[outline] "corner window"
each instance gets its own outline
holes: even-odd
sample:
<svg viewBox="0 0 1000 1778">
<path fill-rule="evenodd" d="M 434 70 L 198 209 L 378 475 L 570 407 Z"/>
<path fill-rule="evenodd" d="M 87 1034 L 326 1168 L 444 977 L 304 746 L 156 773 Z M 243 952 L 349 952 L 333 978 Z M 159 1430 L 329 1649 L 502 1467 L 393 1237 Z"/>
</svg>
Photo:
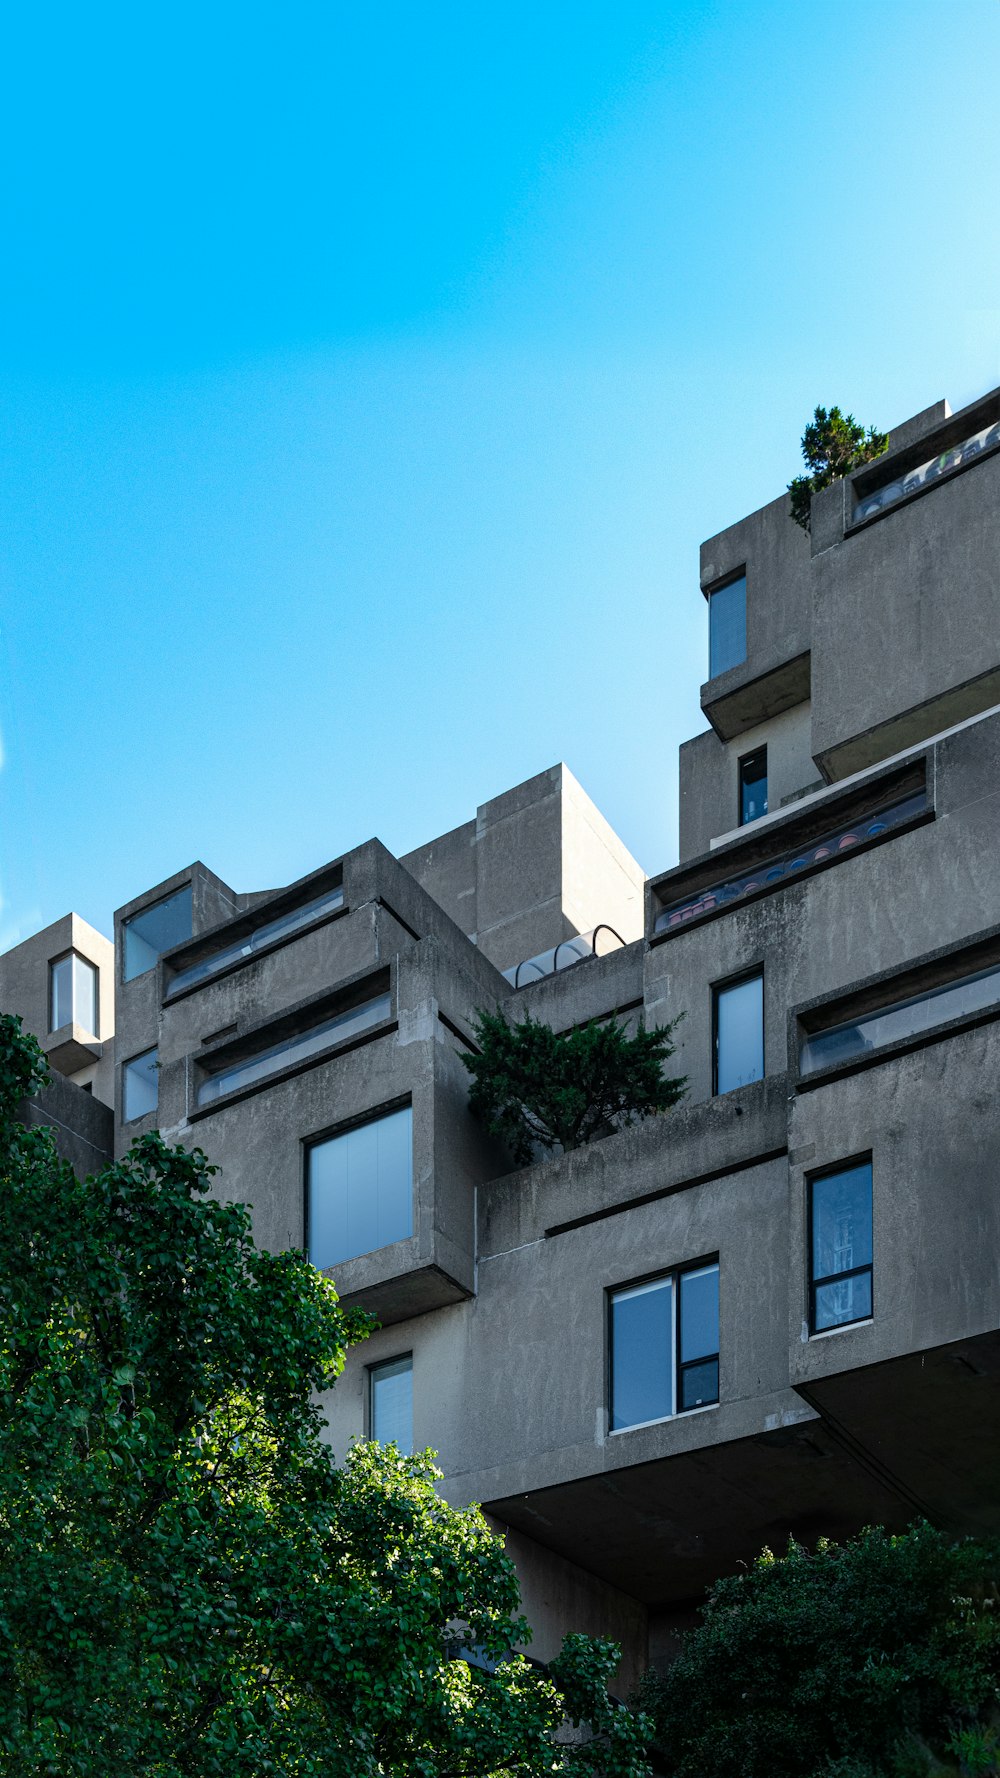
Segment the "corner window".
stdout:
<svg viewBox="0 0 1000 1778">
<path fill-rule="evenodd" d="M 97 1036 L 97 972 L 94 966 L 73 951 L 50 963 L 50 988 L 49 1029 L 55 1031 L 68 1024 L 75 1023 L 92 1036 Z"/>
<path fill-rule="evenodd" d="M 145 1116 L 157 1109 L 158 1099 L 158 1050 L 154 1047 L 125 1063 L 123 1067 L 123 1121 L 130 1122 Z"/>
<path fill-rule="evenodd" d="M 713 678 L 744 662 L 746 658 L 746 577 L 745 573 L 709 593 L 709 678 Z"/>
<path fill-rule="evenodd" d="M 723 1094 L 762 1078 L 764 1073 L 763 1032 L 763 973 L 757 973 L 736 983 L 713 989 L 714 1067 L 714 1093 Z"/>
<path fill-rule="evenodd" d="M 620 1430 L 658 1420 L 719 1401 L 718 1262 L 712 1262 L 610 1293 L 611 1389 L 611 1430 Z"/>
<path fill-rule="evenodd" d="M 408 1355 L 371 1367 L 369 1374 L 369 1421 L 371 1438 L 382 1445 L 395 1444 L 401 1455 L 411 1455 L 413 1448 L 413 1428 L 412 1355 Z"/>
<path fill-rule="evenodd" d="M 406 1106 L 312 1145 L 307 1153 L 307 1216 L 309 1260 L 318 1267 L 327 1268 L 412 1235 L 412 1109 Z"/>
<path fill-rule="evenodd" d="M 809 1186 L 810 1255 L 810 1324 L 813 1334 L 871 1317 L 873 1309 L 872 1266 L 873 1262 L 872 1169 L 870 1159 L 812 1177 Z"/>
<path fill-rule="evenodd" d="M 739 825 L 746 825 L 768 814 L 767 748 L 763 747 L 739 759 Z"/>
<path fill-rule="evenodd" d="M 128 982 L 153 968 L 162 953 L 192 937 L 192 891 L 189 884 L 181 889 L 137 913 L 124 923 L 124 980 Z"/>
</svg>

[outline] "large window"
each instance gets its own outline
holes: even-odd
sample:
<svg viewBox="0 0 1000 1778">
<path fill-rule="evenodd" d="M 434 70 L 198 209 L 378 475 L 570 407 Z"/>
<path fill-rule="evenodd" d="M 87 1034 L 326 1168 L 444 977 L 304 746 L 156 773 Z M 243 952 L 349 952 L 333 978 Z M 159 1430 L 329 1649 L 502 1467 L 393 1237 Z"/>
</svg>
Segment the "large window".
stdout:
<svg viewBox="0 0 1000 1778">
<path fill-rule="evenodd" d="M 869 1053 L 891 1044 L 905 1041 L 945 1023 L 1000 1005 L 1000 964 L 900 1000 L 892 1004 L 807 1035 L 801 1045 L 800 1068 L 804 1075 Z"/>
<path fill-rule="evenodd" d="M 764 1071 L 763 1035 L 763 974 L 757 973 L 736 983 L 714 989 L 714 1092 L 722 1094 L 762 1078 Z"/>
<path fill-rule="evenodd" d="M 192 888 L 188 885 L 150 906 L 125 921 L 124 927 L 124 980 L 129 981 L 153 968 L 162 953 L 192 937 Z"/>
<path fill-rule="evenodd" d="M 123 1120 L 129 1122 L 145 1116 L 157 1109 L 158 1097 L 158 1051 L 155 1047 L 125 1062 L 123 1069 Z"/>
<path fill-rule="evenodd" d="M 253 956 L 265 948 L 276 945 L 324 919 L 343 907 L 343 888 L 338 886 L 301 906 L 261 924 L 240 938 L 174 974 L 169 983 L 169 993 L 174 994 L 193 986 Z"/>
<path fill-rule="evenodd" d="M 73 951 L 50 963 L 50 990 L 49 1029 L 55 1031 L 66 1025 L 74 1023 L 92 1036 L 97 1034 L 97 972 L 94 966 Z"/>
<path fill-rule="evenodd" d="M 766 747 L 762 747 L 740 759 L 739 770 L 740 825 L 747 825 L 768 813 L 768 776 Z"/>
<path fill-rule="evenodd" d="M 709 594 L 709 677 L 714 678 L 746 660 L 746 578 L 745 573 Z"/>
<path fill-rule="evenodd" d="M 293 1034 L 208 1076 L 198 1087 L 197 1102 L 199 1106 L 210 1104 L 221 1097 L 267 1080 L 271 1076 L 356 1035 L 388 1018 L 390 1010 L 390 995 L 386 992 L 339 1013 L 304 1031 Z"/>
<path fill-rule="evenodd" d="M 810 1323 L 813 1334 L 871 1317 L 873 1309 L 872 1169 L 870 1159 L 812 1177 L 809 1188 L 810 1248 Z"/>
<path fill-rule="evenodd" d="M 369 1374 L 369 1417 L 371 1438 L 382 1445 L 395 1444 L 401 1455 L 411 1455 L 413 1448 L 413 1403 L 412 1384 L 413 1374 L 412 1355 L 408 1355 L 371 1367 Z"/>
<path fill-rule="evenodd" d="M 611 1387 L 611 1427 L 613 1431 L 652 1422 L 719 1401 L 718 1263 L 714 1262 L 667 1275 L 610 1293 Z"/>
<path fill-rule="evenodd" d="M 313 1145 L 307 1152 L 307 1203 L 309 1259 L 318 1267 L 327 1268 L 412 1235 L 412 1111 L 409 1105 Z"/>
</svg>

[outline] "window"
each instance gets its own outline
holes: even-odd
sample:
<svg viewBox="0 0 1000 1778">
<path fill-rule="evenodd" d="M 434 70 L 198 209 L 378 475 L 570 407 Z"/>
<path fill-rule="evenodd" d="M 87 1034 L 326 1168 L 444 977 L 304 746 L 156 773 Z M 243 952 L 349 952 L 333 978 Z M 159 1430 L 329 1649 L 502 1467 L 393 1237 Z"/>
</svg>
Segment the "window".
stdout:
<svg viewBox="0 0 1000 1778">
<path fill-rule="evenodd" d="M 934 988 L 820 1031 L 810 1033 L 804 1038 L 800 1053 L 800 1067 L 803 1074 L 850 1060 L 888 1045 L 916 1037 L 938 1025 L 1000 1005 L 1000 964 Z"/>
<path fill-rule="evenodd" d="M 644 1424 L 719 1401 L 718 1262 L 713 1262 L 612 1292 L 610 1302 L 611 1378 L 611 1430 Z"/>
<path fill-rule="evenodd" d="M 203 1080 L 197 1091 L 198 1106 L 210 1103 L 223 1096 L 265 1080 L 270 1076 L 357 1034 L 389 1017 L 390 995 L 383 993 L 346 1010 L 303 1032 L 293 1034 L 247 1058 L 238 1061 Z"/>
<path fill-rule="evenodd" d="M 709 677 L 714 678 L 746 660 L 746 573 L 709 593 L 709 628 L 710 650 Z"/>
<path fill-rule="evenodd" d="M 872 1173 L 870 1159 L 815 1176 L 810 1182 L 810 1323 L 813 1334 L 871 1317 L 873 1310 L 872 1268 L 873 1254 L 872 1223 Z"/>
<path fill-rule="evenodd" d="M 188 885 L 144 909 L 124 923 L 124 981 L 130 981 L 154 967 L 161 953 L 192 937 L 192 888 Z"/>
<path fill-rule="evenodd" d="M 50 964 L 50 1030 L 55 1031 L 68 1024 L 74 1023 L 96 1037 L 97 1025 L 97 972 L 94 966 L 75 953 L 70 952 Z"/>
<path fill-rule="evenodd" d="M 408 1105 L 313 1145 L 307 1152 L 307 1217 L 309 1259 L 322 1269 L 409 1237 L 412 1232 L 412 1109 Z"/>
<path fill-rule="evenodd" d="M 158 1050 L 154 1047 L 125 1063 L 123 1067 L 123 1120 L 129 1122 L 145 1116 L 157 1109 L 158 1097 Z"/>
<path fill-rule="evenodd" d="M 767 814 L 768 808 L 767 748 L 763 747 L 739 759 L 739 794 L 740 798 L 739 825 L 746 825 Z"/>
<path fill-rule="evenodd" d="M 255 928 L 244 936 L 181 970 L 170 979 L 168 991 L 173 994 L 195 985 L 257 953 L 266 947 L 278 944 L 340 909 L 343 905 L 343 888 L 338 886 L 316 898 Z"/>
<path fill-rule="evenodd" d="M 394 1443 L 402 1455 L 412 1455 L 413 1438 L 412 1354 L 373 1366 L 369 1372 L 369 1417 L 371 1438 L 383 1445 Z"/>
<path fill-rule="evenodd" d="M 714 989 L 714 1092 L 722 1094 L 762 1078 L 764 1071 L 763 1038 L 763 973 L 757 973 L 731 985 Z"/>
</svg>

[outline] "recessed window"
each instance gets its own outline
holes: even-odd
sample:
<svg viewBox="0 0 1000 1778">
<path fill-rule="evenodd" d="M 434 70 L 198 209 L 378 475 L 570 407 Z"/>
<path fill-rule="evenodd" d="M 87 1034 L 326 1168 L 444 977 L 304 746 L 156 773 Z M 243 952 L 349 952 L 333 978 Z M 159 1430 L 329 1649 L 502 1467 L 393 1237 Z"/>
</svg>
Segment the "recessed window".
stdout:
<svg viewBox="0 0 1000 1778">
<path fill-rule="evenodd" d="M 181 889 L 137 913 L 124 923 L 124 981 L 129 981 L 153 968 L 162 953 L 192 937 L 192 891 L 189 884 Z"/>
<path fill-rule="evenodd" d="M 211 1103 L 223 1096 L 264 1081 L 271 1076 L 356 1035 L 388 1018 L 391 1004 L 389 993 L 383 993 L 346 1010 L 302 1032 L 293 1034 L 272 1045 L 209 1076 L 198 1086 L 197 1101 L 199 1106 Z"/>
<path fill-rule="evenodd" d="M 854 1020 L 838 1023 L 824 1030 L 809 1033 L 803 1040 L 800 1055 L 800 1068 L 803 1075 L 870 1053 L 891 1044 L 906 1041 L 949 1021 L 1000 1005 L 1000 965 L 993 966 L 861 1015 Z"/>
<path fill-rule="evenodd" d="M 714 988 L 714 1092 L 723 1094 L 762 1078 L 764 1071 L 763 1018 L 763 973 L 757 973 L 731 985 Z"/>
<path fill-rule="evenodd" d="M 742 575 L 709 593 L 709 629 L 710 651 L 709 677 L 713 678 L 744 662 L 746 658 L 746 575 Z"/>
<path fill-rule="evenodd" d="M 340 885 L 318 897 L 255 928 L 244 936 L 179 971 L 169 980 L 168 991 L 173 994 L 194 986 L 220 972 L 251 958 L 262 950 L 279 944 L 339 910 L 343 905 L 343 890 Z"/>
<path fill-rule="evenodd" d="M 612 1292 L 610 1297 L 611 1383 L 611 1430 L 644 1424 L 719 1401 L 718 1262 L 713 1262 Z"/>
<path fill-rule="evenodd" d="M 158 1101 L 158 1049 L 154 1047 L 125 1063 L 123 1067 L 123 1118 L 125 1122 L 130 1122 L 145 1116 L 156 1110 Z"/>
<path fill-rule="evenodd" d="M 413 1448 L 413 1430 L 412 1355 L 408 1355 L 371 1367 L 369 1374 L 369 1413 L 371 1438 L 382 1445 L 395 1444 L 401 1455 L 411 1455 Z"/>
<path fill-rule="evenodd" d="M 70 952 L 50 964 L 50 1006 L 49 1010 L 50 1030 L 55 1031 L 68 1024 L 74 1023 L 93 1036 L 97 1035 L 97 972 L 94 966 L 74 952 Z"/>
<path fill-rule="evenodd" d="M 810 1323 L 813 1334 L 871 1317 L 873 1308 L 872 1169 L 870 1159 L 815 1176 L 809 1186 L 810 1246 Z"/>
<path fill-rule="evenodd" d="M 308 1252 L 312 1264 L 326 1269 L 412 1235 L 412 1111 L 409 1105 L 310 1146 L 307 1155 Z"/>
<path fill-rule="evenodd" d="M 739 760 L 739 796 L 740 800 L 739 825 L 746 825 L 766 815 L 768 811 L 767 749 L 763 746 Z"/>
</svg>

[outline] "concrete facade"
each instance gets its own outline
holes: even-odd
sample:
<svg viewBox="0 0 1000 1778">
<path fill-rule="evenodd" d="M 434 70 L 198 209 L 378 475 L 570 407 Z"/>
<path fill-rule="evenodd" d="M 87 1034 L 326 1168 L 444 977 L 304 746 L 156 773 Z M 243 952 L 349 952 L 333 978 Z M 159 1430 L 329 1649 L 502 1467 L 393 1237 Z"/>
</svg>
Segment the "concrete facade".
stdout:
<svg viewBox="0 0 1000 1778">
<path fill-rule="evenodd" d="M 150 889 L 116 914 L 115 1150 L 149 1127 L 202 1148 L 222 1167 L 217 1190 L 252 1203 L 258 1239 L 275 1250 L 318 1240 L 309 1220 L 312 1156 L 406 1107 L 412 1136 L 404 1215 L 392 1238 L 346 1251 L 330 1268 L 344 1299 L 370 1307 L 381 1321 L 324 1404 L 335 1450 L 372 1433 L 372 1373 L 382 1362 L 411 1358 L 413 1443 L 437 1450 L 449 1500 L 479 1500 L 508 1537 L 543 1660 L 574 1627 L 612 1635 L 623 1645 L 622 1688 L 668 1651 L 708 1584 L 768 1543 L 846 1535 L 873 1521 L 902 1527 L 920 1512 L 954 1530 L 1000 1530 L 992 1472 L 1000 1426 L 1000 1126 L 994 1085 L 1000 1060 L 1000 390 L 956 415 L 941 401 L 892 431 L 889 453 L 816 498 L 810 535 L 793 525 L 784 495 L 704 544 L 702 591 L 746 575 L 746 658 L 701 688 L 708 728 L 680 749 L 680 863 L 649 881 L 562 765 L 481 805 L 474 818 L 398 861 L 375 839 L 281 891 L 237 893 L 198 863 Z M 519 1169 L 468 1113 L 466 1068 L 477 1007 L 499 1005 L 566 1030 L 593 1018 L 676 1025 L 671 1069 L 689 1083 L 680 1107 L 581 1150 Z M 712 1279 L 717 1265 L 718 1386 L 684 1410 L 680 1310 L 667 1339 L 673 1411 L 612 1423 L 613 1293 L 647 1286 L 680 1303 L 688 1274 Z M 190 889 L 190 915 L 147 969 L 124 979 L 128 924 Z M 830 1274 L 816 1272 L 823 1184 L 855 1169 L 870 1185 L 871 1251 L 855 1211 L 836 1210 Z M 767 813 L 741 825 L 740 763 L 766 750 Z M 736 1085 L 728 1078 L 727 991 L 749 986 Z M 605 924 L 618 935 L 608 954 L 574 956 L 561 942 Z M 127 1117 L 126 1071 L 138 1065 L 145 1096 Z M 527 958 L 539 959 L 523 987 L 510 978 Z"/>
</svg>

